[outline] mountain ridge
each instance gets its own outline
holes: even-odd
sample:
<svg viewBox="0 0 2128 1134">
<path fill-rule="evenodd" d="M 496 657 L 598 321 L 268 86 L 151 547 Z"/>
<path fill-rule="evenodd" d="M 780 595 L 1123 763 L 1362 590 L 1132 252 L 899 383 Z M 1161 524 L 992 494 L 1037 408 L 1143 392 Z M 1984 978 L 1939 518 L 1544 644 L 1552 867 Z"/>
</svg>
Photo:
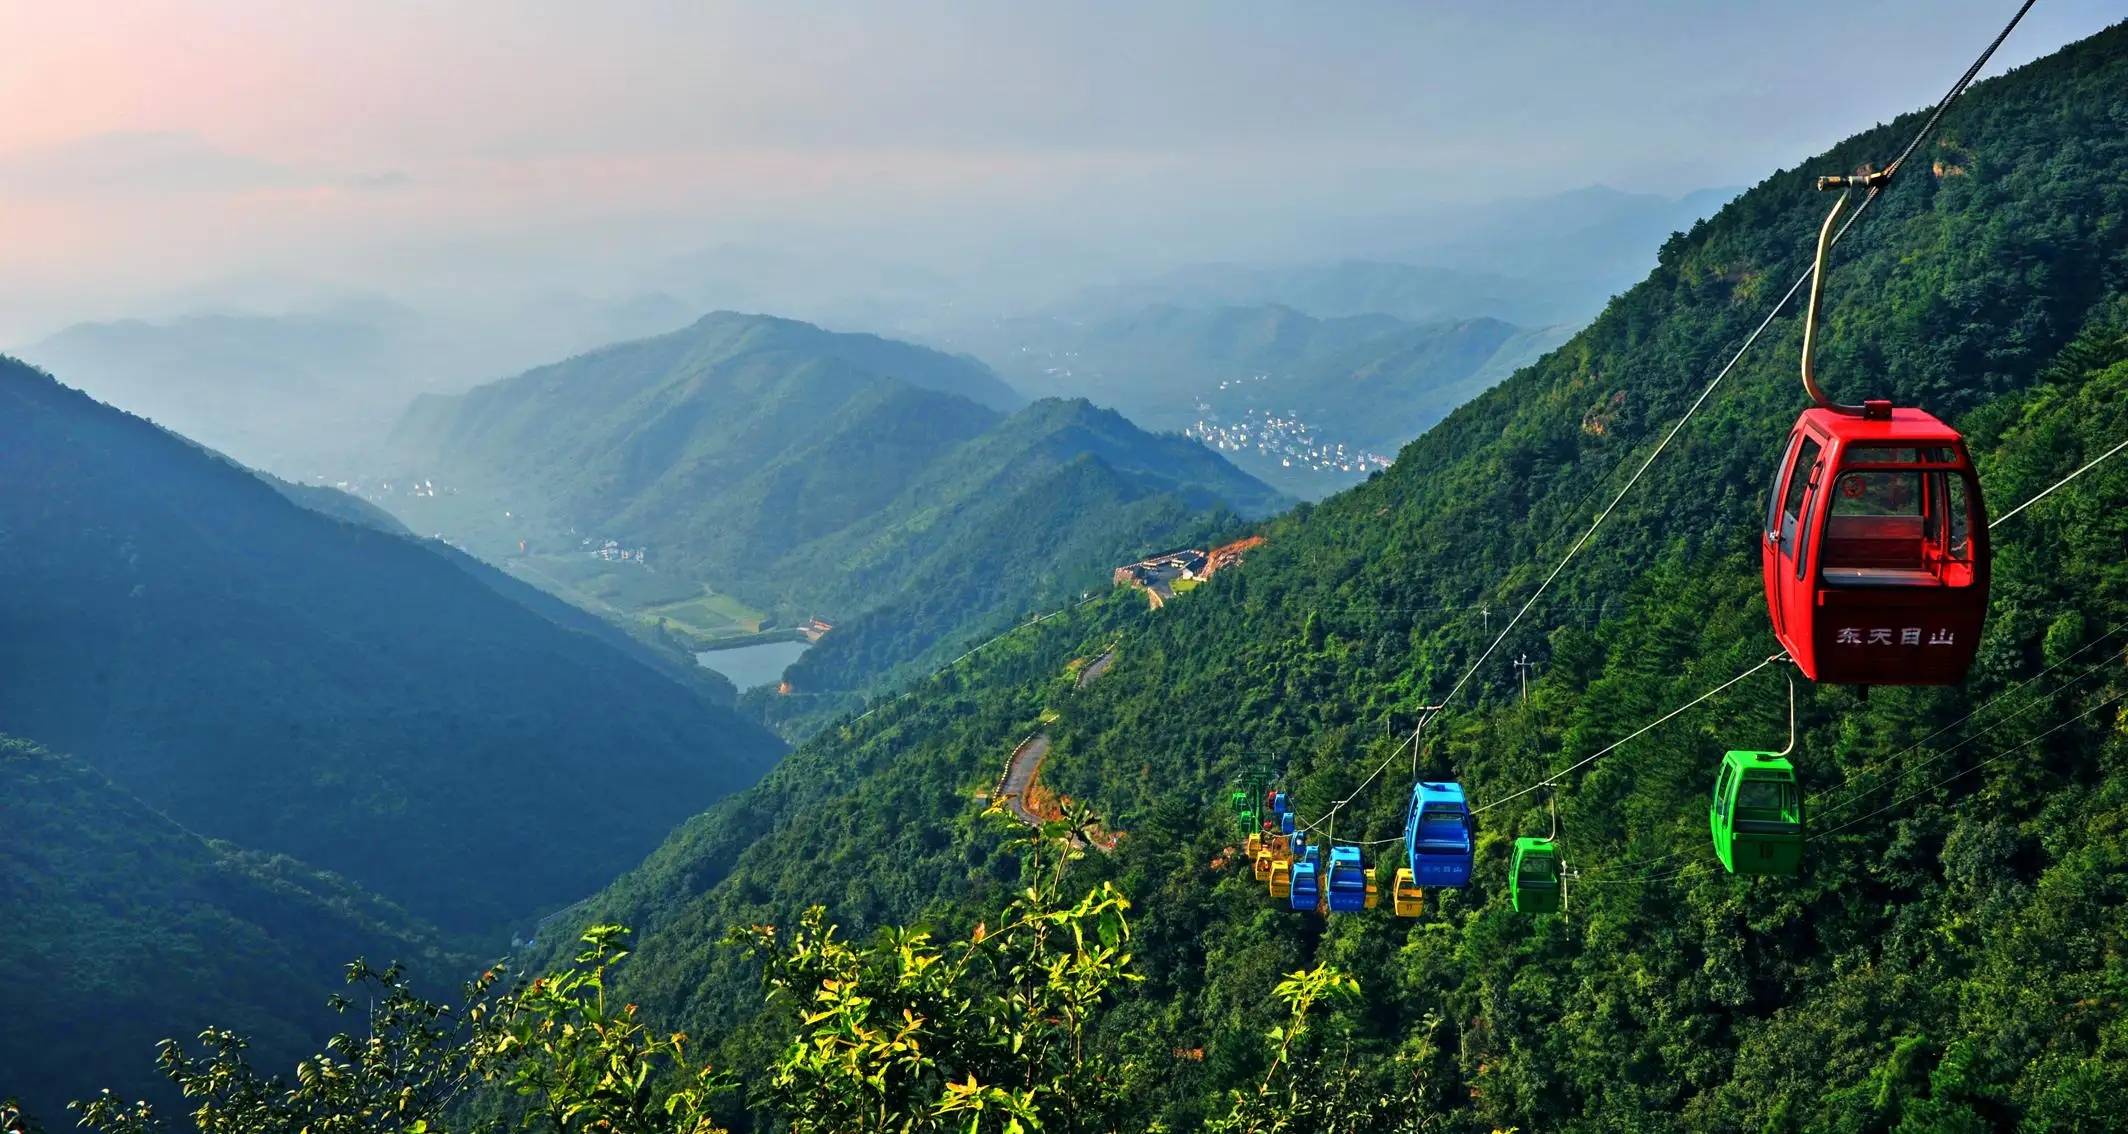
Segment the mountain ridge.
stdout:
<svg viewBox="0 0 2128 1134">
<path fill-rule="evenodd" d="M 400 961 L 436 980 L 471 963 L 462 945 L 346 880 L 282 855 L 268 855 L 200 837 L 120 788 L 88 764 L 0 734 L 0 811 L 10 836 L 0 842 L 0 901 L 9 911 L 10 930 L 0 937 L 0 961 L 11 981 L 8 1028 L 0 1029 L 0 1062 L 36 1112 L 61 1114 L 68 1089 L 90 1081 L 176 1109 L 184 1102 L 153 1071 L 150 1054 L 159 1040 L 217 1025 L 247 1034 L 259 1058 L 282 1062 L 310 1053 L 345 1022 L 324 1007 L 340 966 L 354 956 Z"/>
<path fill-rule="evenodd" d="M 265 851 L 284 851 L 357 880 L 454 931 L 484 931 L 582 895 L 606 870 L 658 837 L 657 812 L 676 818 L 749 781 L 782 754 L 780 742 L 715 702 L 707 686 L 683 687 L 642 659 L 527 609 L 418 541 L 309 510 L 246 469 L 13 361 L 0 358 L 0 476 L 16 487 L 0 503 L 0 729 L 84 758 L 123 787 L 196 830 Z M 651 811 L 607 797 L 561 803 L 537 788 L 593 770 L 615 785 L 657 786 Z M 480 793 L 496 805 L 482 824 L 436 820 L 463 793 Z M 594 825 L 566 852 L 539 832 L 567 814 Z"/>
<path fill-rule="evenodd" d="M 400 442 L 474 502 L 443 501 L 434 528 L 467 520 L 471 547 L 507 567 L 537 545 L 573 565 L 587 553 L 567 545 L 609 536 L 649 553 L 622 570 L 627 582 L 670 604 L 706 588 L 740 597 L 781 625 L 825 614 L 837 625 L 808 674 L 815 693 L 866 691 L 888 670 L 926 664 L 930 650 L 992 632 L 1002 621 L 1100 583 L 1115 564 L 1153 544 L 1197 537 L 1233 514 L 1262 515 L 1285 505 L 1285 498 L 1194 440 L 1146 433 L 1118 414 L 1081 402 L 1038 400 L 1004 412 L 964 395 L 1005 388 L 979 362 L 870 336 L 847 336 L 794 322 L 717 312 L 681 334 L 619 345 L 409 411 Z M 420 529 L 433 496 L 390 503 Z M 1083 455 L 1097 456 L 1106 472 L 1063 477 L 1064 468 Z M 1073 548 L 1060 570 L 1040 565 L 1043 543 Z M 940 368 L 929 376 L 907 373 L 905 359 Z M 497 513 L 528 526 L 529 536 L 498 523 Z M 896 363 L 892 371 L 861 364 L 877 355 Z"/>
<path fill-rule="evenodd" d="M 1783 321 L 1671 445 L 1486 669 L 1472 671 L 1502 625 L 1691 404 L 1808 256 L 1827 204 L 1804 173 L 1781 171 L 1661 250 L 1657 268 L 1572 341 L 1449 415 L 1370 482 L 1266 523 L 1246 565 L 1151 613 L 1125 593 L 1032 628 L 804 745 L 758 787 L 697 817 L 581 913 L 640 927 L 629 993 L 659 1022 L 729 1037 L 728 1064 L 774 1050 L 748 973 L 714 944 L 733 925 L 784 925 L 817 902 L 851 939 L 888 924 L 920 924 L 940 940 L 977 933 L 1018 884 L 1020 864 L 980 811 L 1006 753 L 1036 727 L 1052 736 L 1043 782 L 1128 832 L 1114 856 L 1090 855 L 1073 877 L 1115 882 L 1134 899 L 1131 950 L 1145 981 L 1112 1008 L 1097 1044 L 1162 1069 L 1142 1114 L 1191 1129 L 1270 1073 L 1260 1037 L 1288 1019 L 1273 991 L 1282 977 L 1328 962 L 1359 979 L 1363 996 L 1325 1016 L 1319 1070 L 1353 1099 L 1385 1099 L 1354 1128 L 1705 1129 L 2100 1128 L 2127 1093 L 2115 1057 L 2124 1018 L 2095 992 L 2121 983 L 2124 789 L 2119 629 L 2128 621 L 2121 472 L 2075 481 L 1998 542 L 1991 621 L 1968 688 L 1796 689 L 1797 757 L 1816 830 L 1798 879 L 1732 878 L 1710 863 L 1706 792 L 1723 749 L 1780 746 L 1789 707 L 1779 680 L 1750 681 L 1645 736 L 1640 730 L 1772 653 L 1756 560 L 1766 481 L 1796 410 L 1797 321 Z M 1964 428 L 1999 516 L 2128 436 L 2128 134 L 2128 25 L 1974 88 L 1904 178 L 1841 247 L 1818 364 L 1829 380 L 1927 407 Z M 1343 802 L 1334 835 L 1394 845 L 1409 777 L 1459 779 L 1481 804 L 1474 885 L 1428 892 L 1424 917 L 1315 917 L 1280 907 L 1235 863 L 1239 834 L 1222 805 L 1237 776 L 1269 764 L 1310 823 Z M 1579 872 L 1569 919 L 1515 914 L 1503 891 L 1512 839 L 1554 826 Z M 1847 138 L 1803 169 L 1847 169 L 1898 150 L 1920 114 Z M 1466 697 L 1406 751 L 1411 725 L 1468 671 Z M 1079 689 L 1075 662 L 1112 655 L 1107 676 Z M 1507 651 L 1536 663 L 1525 701 Z M 1961 738 L 1936 738 L 2009 697 Z M 1937 174 L 1923 161 L 1948 153 L 1963 172 Z M 1561 768 L 1631 741 L 1571 776 Z"/>
</svg>

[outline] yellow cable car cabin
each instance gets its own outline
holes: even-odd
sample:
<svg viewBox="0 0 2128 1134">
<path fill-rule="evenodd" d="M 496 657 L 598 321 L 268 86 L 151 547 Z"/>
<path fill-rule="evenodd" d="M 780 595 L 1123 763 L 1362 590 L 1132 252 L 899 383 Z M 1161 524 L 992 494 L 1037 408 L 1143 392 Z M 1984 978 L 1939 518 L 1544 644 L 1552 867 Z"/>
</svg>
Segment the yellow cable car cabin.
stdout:
<svg viewBox="0 0 2128 1134">
<path fill-rule="evenodd" d="M 1396 872 L 1392 890 L 1392 904 L 1394 916 L 1414 918 L 1421 916 L 1424 909 L 1423 892 L 1417 884 L 1413 872 L 1407 867 L 1399 867 Z"/>
<path fill-rule="evenodd" d="M 1287 898 L 1290 893 L 1290 875 L 1292 860 L 1280 855 L 1272 860 L 1268 882 L 1270 895 L 1274 898 Z"/>
<path fill-rule="evenodd" d="M 1380 898 L 1378 885 L 1370 874 L 1365 883 L 1364 894 L 1364 909 L 1374 909 L 1378 907 Z"/>
<path fill-rule="evenodd" d="M 1254 854 L 1252 868 L 1254 880 L 1259 883 L 1265 883 L 1270 879 L 1273 867 L 1273 856 L 1269 850 L 1259 850 Z"/>
<path fill-rule="evenodd" d="M 1246 843 L 1246 853 L 1253 857 L 1264 849 L 1263 837 L 1260 832 L 1252 832 L 1248 837 Z"/>
</svg>

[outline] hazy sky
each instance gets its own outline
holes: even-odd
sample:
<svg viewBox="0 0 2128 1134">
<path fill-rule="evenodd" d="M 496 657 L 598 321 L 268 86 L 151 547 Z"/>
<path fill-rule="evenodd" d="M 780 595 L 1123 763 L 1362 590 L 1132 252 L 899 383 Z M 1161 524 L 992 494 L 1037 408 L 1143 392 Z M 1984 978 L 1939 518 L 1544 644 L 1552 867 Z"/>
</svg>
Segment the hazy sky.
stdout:
<svg viewBox="0 0 2128 1134">
<path fill-rule="evenodd" d="M 1754 181 L 1860 128 L 1934 100 L 2015 7 L 2004 0 L 1739 3 L 1073 3 L 390 3 L 277 2 L 69 4 L 0 0 L 0 343 L 67 322 L 288 282 L 385 289 L 613 288 L 638 264 L 725 241 L 861 252 L 953 271 L 970 262 L 1069 254 L 1083 261 L 1270 255 L 1278 227 L 1297 218 L 1413 210 L 1477 195 L 1529 196 L 1596 183 L 1668 193 Z M 1993 69 L 2028 61 L 2122 16 L 2121 0 L 2042 0 Z"/>
</svg>

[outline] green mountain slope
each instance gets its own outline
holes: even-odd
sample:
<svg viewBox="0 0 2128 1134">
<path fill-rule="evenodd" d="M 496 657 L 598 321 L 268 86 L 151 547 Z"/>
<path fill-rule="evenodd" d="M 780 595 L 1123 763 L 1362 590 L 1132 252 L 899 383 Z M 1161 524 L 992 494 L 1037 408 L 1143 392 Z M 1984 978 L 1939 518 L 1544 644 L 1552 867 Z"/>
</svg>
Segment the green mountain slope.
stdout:
<svg viewBox="0 0 2128 1134">
<path fill-rule="evenodd" d="M 134 798 L 82 763 L 13 738 L 0 739 L 0 906 L 9 930 L 0 936 L 0 970 L 8 974 L 7 1026 L 0 1029 L 0 1058 L 9 1090 L 22 1090 L 35 1111 L 54 1116 L 88 1084 L 107 1084 L 124 1095 L 180 1105 L 152 1069 L 153 1046 L 165 1037 L 189 1037 L 208 1025 L 233 1027 L 252 1037 L 257 1054 L 280 1062 L 308 1052 L 346 1022 L 324 1006 L 344 962 L 359 955 L 443 977 L 468 963 L 405 912 L 341 879 L 280 855 L 265 855 L 199 837 Z"/>
<path fill-rule="evenodd" d="M 1280 304 L 1199 308 L 1160 304 L 1097 319 L 1027 318 L 989 327 L 974 345 L 1024 389 L 1091 396 L 1155 428 L 1189 430 L 1248 471 L 1287 492 L 1314 499 L 1356 482 L 1379 465 L 1364 455 L 1386 456 L 1457 406 L 1564 339 L 1571 328 L 1528 329 L 1487 317 L 1415 323 L 1377 313 L 1321 318 Z"/>
<path fill-rule="evenodd" d="M 1247 565 L 1154 614 L 1121 597 L 1028 630 L 800 748 L 760 785 L 693 820 L 583 913 L 643 930 L 626 993 L 662 1024 L 728 1037 L 725 1065 L 751 1067 L 770 1038 L 743 962 L 715 943 L 730 925 L 789 924 L 806 903 L 824 903 L 849 934 L 920 917 L 944 934 L 967 931 L 1016 877 L 980 807 L 1009 750 L 1037 727 L 1053 735 L 1043 779 L 1127 831 L 1118 852 L 1080 867 L 1129 891 L 1143 985 L 1103 1022 L 1104 1044 L 1167 1069 L 1143 1113 L 1185 1130 L 1260 1079 L 1279 975 L 1329 961 L 1358 976 L 1365 996 L 1326 1024 L 1325 1059 L 1361 1077 L 1354 1129 L 2104 1129 L 2128 1101 L 2127 908 L 2128 705 L 2128 469 L 2092 473 L 2001 527 L 1989 630 L 1967 688 L 1800 689 L 1798 756 L 1816 835 L 1798 880 L 1731 878 L 1710 865 L 1705 794 L 1724 748 L 1781 746 L 1786 728 L 1783 683 L 1762 675 L 1557 782 L 1558 822 L 1574 885 L 1568 919 L 1514 915 L 1501 885 L 1512 837 L 1549 828 L 1544 780 L 1773 654 L 1756 567 L 1763 489 L 1796 410 L 1797 323 L 1789 318 L 1744 362 L 1412 755 L 1398 746 L 1421 706 L 1442 698 L 1799 271 L 1826 205 L 1810 178 L 1893 154 L 1920 122 L 1911 114 L 1770 179 L 1662 250 L 1659 268 L 1571 342 L 1454 413 L 1365 485 L 1270 523 Z M 1836 393 L 1922 403 L 1966 428 L 1998 515 L 2128 436 L 2128 26 L 1974 89 L 1837 253 L 1820 367 Z M 1220 852 L 1234 837 L 1216 805 L 1231 777 L 1254 763 L 1282 768 L 1306 818 L 1347 797 L 1337 836 L 1394 840 L 1412 774 L 1460 779 L 1483 805 L 1476 884 L 1430 895 L 1425 918 L 1317 917 L 1280 910 Z M 1114 668 L 1081 690 L 1064 665 L 1115 644 Z M 1525 705 L 1508 657 L 1538 664 Z"/>
<path fill-rule="evenodd" d="M 837 626 L 808 675 L 813 692 L 865 689 L 893 667 L 912 665 L 1103 581 L 1119 561 L 1197 537 L 1227 514 L 1265 515 L 1287 501 L 1194 440 L 1149 434 L 1084 402 L 1041 401 L 1008 415 L 968 398 L 999 384 L 980 364 L 866 336 L 835 335 L 796 322 L 726 314 L 711 315 L 683 333 L 615 347 L 411 411 L 400 440 L 457 493 L 394 501 L 419 531 L 438 528 L 531 577 L 579 568 L 607 537 L 648 552 L 618 569 L 645 601 L 619 604 L 623 619 L 702 594 L 704 587 L 738 596 L 782 625 L 818 613 Z"/>
<path fill-rule="evenodd" d="M 631 654 L 527 609 L 423 543 L 300 508 L 250 472 L 8 359 L 0 363 L 0 591 L 0 729 L 76 754 L 187 828 L 263 851 L 288 853 L 354 879 L 448 929 L 482 929 L 581 897 L 652 845 L 675 821 L 754 779 L 781 754 L 777 740 Z"/>
</svg>

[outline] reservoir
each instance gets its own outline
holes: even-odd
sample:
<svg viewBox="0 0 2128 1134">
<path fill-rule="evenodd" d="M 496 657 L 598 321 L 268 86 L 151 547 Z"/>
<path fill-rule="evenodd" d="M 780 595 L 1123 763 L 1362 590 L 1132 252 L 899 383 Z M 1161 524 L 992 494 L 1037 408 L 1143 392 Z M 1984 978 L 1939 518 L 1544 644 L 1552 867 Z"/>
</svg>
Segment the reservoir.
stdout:
<svg viewBox="0 0 2128 1134">
<path fill-rule="evenodd" d="M 785 669 L 797 660 L 810 646 L 808 642 L 798 640 L 754 644 L 725 649 L 700 651 L 695 654 L 698 664 L 717 671 L 728 678 L 742 691 L 759 685 L 772 684 L 780 680 Z"/>
</svg>

